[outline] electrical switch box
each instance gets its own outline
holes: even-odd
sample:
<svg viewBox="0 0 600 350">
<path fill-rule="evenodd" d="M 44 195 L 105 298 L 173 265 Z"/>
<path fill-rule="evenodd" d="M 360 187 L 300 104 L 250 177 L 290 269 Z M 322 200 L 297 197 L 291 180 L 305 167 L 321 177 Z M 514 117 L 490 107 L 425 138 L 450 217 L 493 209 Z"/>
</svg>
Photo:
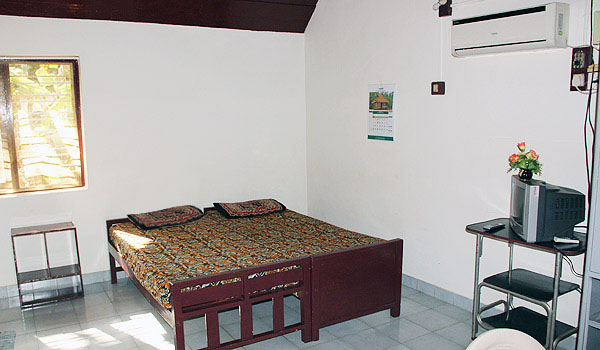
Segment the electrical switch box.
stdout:
<svg viewBox="0 0 600 350">
<path fill-rule="evenodd" d="M 593 65 L 593 48 L 588 46 L 584 47 L 573 48 L 571 66 L 571 70 L 570 91 L 588 91 L 588 66 Z"/>
<path fill-rule="evenodd" d="M 445 95 L 445 82 L 443 81 L 438 81 L 436 82 L 432 82 L 431 85 L 431 95 Z"/>
</svg>

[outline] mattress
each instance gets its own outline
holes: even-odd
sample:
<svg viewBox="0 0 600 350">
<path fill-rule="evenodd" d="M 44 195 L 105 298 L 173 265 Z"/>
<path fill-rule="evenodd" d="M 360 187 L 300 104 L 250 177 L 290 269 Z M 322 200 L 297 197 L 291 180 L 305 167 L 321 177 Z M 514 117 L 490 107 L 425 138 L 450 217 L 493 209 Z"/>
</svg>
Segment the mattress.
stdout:
<svg viewBox="0 0 600 350">
<path fill-rule="evenodd" d="M 172 281 L 231 271 L 285 260 L 372 244 L 384 240 L 343 229 L 314 218 L 297 213 L 288 209 L 284 212 L 249 218 L 227 219 L 215 210 L 207 210 L 205 216 L 198 220 L 184 225 L 147 230 L 140 229 L 130 222 L 113 225 L 109 230 L 109 236 L 112 243 L 119 252 L 143 287 L 165 308 L 170 309 L 170 289 Z"/>
</svg>

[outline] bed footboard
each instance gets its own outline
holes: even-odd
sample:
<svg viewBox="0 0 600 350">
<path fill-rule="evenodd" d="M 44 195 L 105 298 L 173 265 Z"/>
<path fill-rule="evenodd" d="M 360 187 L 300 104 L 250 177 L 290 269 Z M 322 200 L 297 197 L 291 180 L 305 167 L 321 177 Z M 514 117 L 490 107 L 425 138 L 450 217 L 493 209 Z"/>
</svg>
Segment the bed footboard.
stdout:
<svg viewBox="0 0 600 350">
<path fill-rule="evenodd" d="M 319 328 L 387 309 L 390 309 L 392 317 L 400 316 L 402 261 L 403 242 L 400 238 L 389 241 L 352 249 L 312 256 L 312 335 L 312 340 L 319 340 Z"/>
<path fill-rule="evenodd" d="M 203 349 L 230 349 L 296 331 L 301 329 L 303 342 L 311 341 L 310 308 L 311 304 L 310 257 L 292 260 L 198 278 L 174 282 L 171 288 L 171 298 L 175 321 L 175 338 L 177 350 L 185 350 L 183 320 L 205 315 L 208 346 Z M 241 337 L 226 343 L 220 343 L 218 312 L 231 309 L 239 308 Z M 273 311 L 273 330 L 258 334 L 253 333 L 252 304 L 272 299 Z M 300 300 L 301 314 L 301 322 L 286 326 L 284 322 L 284 296 L 291 294 L 298 296 Z"/>
</svg>

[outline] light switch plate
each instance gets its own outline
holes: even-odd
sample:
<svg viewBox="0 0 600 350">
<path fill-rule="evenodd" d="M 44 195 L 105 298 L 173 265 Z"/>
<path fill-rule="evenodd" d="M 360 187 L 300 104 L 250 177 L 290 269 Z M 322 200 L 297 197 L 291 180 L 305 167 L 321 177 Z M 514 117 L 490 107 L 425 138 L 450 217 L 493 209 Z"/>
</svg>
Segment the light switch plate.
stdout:
<svg viewBox="0 0 600 350">
<path fill-rule="evenodd" d="M 445 95 L 445 82 L 443 81 L 438 81 L 436 82 L 432 82 L 431 85 L 431 95 Z"/>
</svg>

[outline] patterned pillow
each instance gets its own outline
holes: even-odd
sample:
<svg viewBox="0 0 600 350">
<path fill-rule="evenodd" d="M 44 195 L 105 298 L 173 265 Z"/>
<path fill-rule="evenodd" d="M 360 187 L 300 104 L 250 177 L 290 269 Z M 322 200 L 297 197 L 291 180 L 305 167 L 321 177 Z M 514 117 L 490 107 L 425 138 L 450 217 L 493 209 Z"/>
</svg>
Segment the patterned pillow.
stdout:
<svg viewBox="0 0 600 350">
<path fill-rule="evenodd" d="M 202 210 L 190 205 L 178 206 L 151 212 L 136 214 L 129 214 L 127 215 L 130 220 L 140 228 L 145 230 L 150 229 L 184 224 L 199 219 L 204 215 Z"/>
<path fill-rule="evenodd" d="M 227 218 L 238 218 L 251 217 L 281 212 L 287 209 L 284 205 L 273 199 L 260 199 L 251 201 L 232 203 L 213 203 L 216 210 Z"/>
</svg>

